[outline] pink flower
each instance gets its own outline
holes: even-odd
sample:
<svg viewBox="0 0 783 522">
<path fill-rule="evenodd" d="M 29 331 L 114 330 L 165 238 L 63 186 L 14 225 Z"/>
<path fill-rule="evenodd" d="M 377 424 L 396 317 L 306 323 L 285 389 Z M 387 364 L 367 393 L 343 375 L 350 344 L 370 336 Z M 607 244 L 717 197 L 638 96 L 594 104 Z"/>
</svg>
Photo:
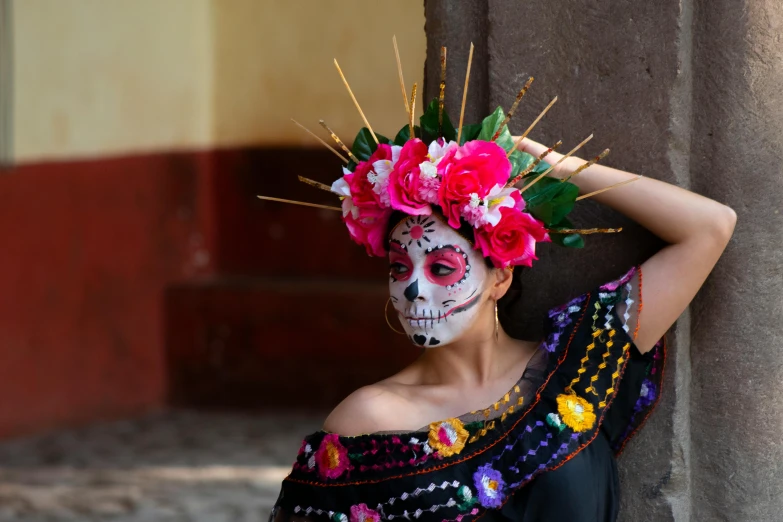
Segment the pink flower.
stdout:
<svg viewBox="0 0 783 522">
<path fill-rule="evenodd" d="M 421 177 L 420 164 L 428 160 L 428 147 L 418 138 L 407 141 L 401 150 L 400 156 L 389 177 L 389 195 L 392 208 L 399 210 L 411 215 L 431 215 L 431 207 L 426 201 L 422 200 L 420 195 Z"/>
<path fill-rule="evenodd" d="M 378 206 L 372 207 L 368 207 L 357 209 L 353 212 L 344 213 L 343 219 L 349 231 L 350 236 L 356 243 L 365 247 L 368 255 L 373 256 L 382 257 L 386 255 L 384 243 L 385 232 L 392 209 L 384 209 Z"/>
<path fill-rule="evenodd" d="M 512 168 L 504 150 L 495 143 L 476 140 L 457 148 L 450 148 L 438 164 L 438 171 L 442 178 L 439 193 L 439 203 L 452 227 L 459 228 L 461 211 L 475 198 L 484 199 L 496 185 L 505 186 Z"/>
<path fill-rule="evenodd" d="M 314 456 L 318 469 L 319 474 L 323 477 L 332 479 L 337 478 L 345 472 L 349 468 L 350 464 L 347 449 L 340 443 L 338 434 L 330 433 L 325 436 Z"/>
<path fill-rule="evenodd" d="M 360 208 L 371 207 L 380 205 L 380 197 L 373 189 L 374 185 L 372 178 L 373 164 L 378 161 L 385 160 L 391 161 L 393 157 L 392 148 L 389 144 L 380 144 L 376 150 L 367 161 L 361 162 L 357 165 L 353 172 L 344 173 L 344 178 L 350 190 L 353 205 Z"/>
<path fill-rule="evenodd" d="M 428 161 L 426 161 L 420 164 L 420 175 L 419 196 L 421 200 L 433 204 L 438 204 L 438 193 L 440 186 L 440 178 L 438 177 L 437 168 L 434 164 Z"/>
<path fill-rule="evenodd" d="M 532 266 L 532 261 L 538 259 L 535 254 L 535 248 L 536 242 L 550 242 L 551 240 L 543 224 L 528 213 L 520 211 L 515 208 L 500 207 L 501 218 L 496 226 L 487 225 L 475 231 L 476 248 L 481 250 L 484 257 L 489 257 L 497 268 L 503 268 L 514 265 Z"/>
<path fill-rule="evenodd" d="M 362 504 L 352 506 L 350 509 L 350 513 L 349 522 L 380 522 L 381 518 L 378 512 L 369 508 L 366 504 L 362 503 Z"/>
</svg>

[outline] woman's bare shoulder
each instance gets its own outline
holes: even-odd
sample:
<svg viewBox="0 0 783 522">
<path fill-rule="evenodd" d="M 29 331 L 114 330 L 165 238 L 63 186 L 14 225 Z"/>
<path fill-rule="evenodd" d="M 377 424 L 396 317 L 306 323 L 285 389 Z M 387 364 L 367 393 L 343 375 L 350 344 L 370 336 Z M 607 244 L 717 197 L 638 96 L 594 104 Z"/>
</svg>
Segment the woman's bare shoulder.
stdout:
<svg viewBox="0 0 783 522">
<path fill-rule="evenodd" d="M 360 388 L 349 395 L 331 412 L 324 423 L 324 430 L 346 436 L 354 436 L 382 431 L 388 431 L 400 428 L 399 424 L 395 423 L 408 404 L 408 400 L 393 391 L 394 386 L 381 382 Z"/>
</svg>

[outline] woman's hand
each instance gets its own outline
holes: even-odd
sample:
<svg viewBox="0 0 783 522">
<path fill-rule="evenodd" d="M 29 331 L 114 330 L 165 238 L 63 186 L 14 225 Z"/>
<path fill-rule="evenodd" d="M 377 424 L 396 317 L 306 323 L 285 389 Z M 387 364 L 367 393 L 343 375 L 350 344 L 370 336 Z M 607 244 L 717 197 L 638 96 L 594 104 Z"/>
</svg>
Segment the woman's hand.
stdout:
<svg viewBox="0 0 783 522">
<path fill-rule="evenodd" d="M 591 199 L 617 210 L 646 228 L 669 244 L 642 264 L 643 282 L 643 313 L 635 343 L 641 352 L 649 351 L 686 308 L 703 284 L 727 246 L 736 224 L 736 213 L 729 207 L 713 200 L 671 184 L 648 177 L 595 195 Z M 586 194 L 639 176 L 634 174 L 595 163 L 568 181 L 579 187 L 580 194 Z M 572 156 L 562 162 L 549 174 L 562 180 L 584 163 L 583 159 Z M 525 138 L 518 148 L 537 157 L 549 147 Z M 553 165 L 563 158 L 562 154 L 552 152 L 543 160 Z M 642 285 L 637 272 L 636 290 Z M 624 312 L 624 304 L 617 309 L 620 313 Z M 634 299 L 639 302 L 639 296 L 635 294 Z"/>
</svg>

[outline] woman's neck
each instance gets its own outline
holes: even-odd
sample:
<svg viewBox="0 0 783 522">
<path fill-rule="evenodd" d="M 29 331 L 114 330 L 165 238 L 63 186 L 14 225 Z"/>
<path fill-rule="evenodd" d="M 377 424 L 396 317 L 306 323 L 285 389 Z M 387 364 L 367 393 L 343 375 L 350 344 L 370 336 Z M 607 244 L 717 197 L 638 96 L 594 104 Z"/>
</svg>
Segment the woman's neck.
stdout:
<svg viewBox="0 0 783 522">
<path fill-rule="evenodd" d="M 475 322 L 474 327 L 457 341 L 441 347 L 427 350 L 417 362 L 421 384 L 467 386 L 482 387 L 503 377 L 516 368 L 522 360 L 526 361 L 533 354 L 536 343 L 516 340 L 509 336 L 499 326 L 496 340 L 494 309 L 482 312 Z"/>
</svg>

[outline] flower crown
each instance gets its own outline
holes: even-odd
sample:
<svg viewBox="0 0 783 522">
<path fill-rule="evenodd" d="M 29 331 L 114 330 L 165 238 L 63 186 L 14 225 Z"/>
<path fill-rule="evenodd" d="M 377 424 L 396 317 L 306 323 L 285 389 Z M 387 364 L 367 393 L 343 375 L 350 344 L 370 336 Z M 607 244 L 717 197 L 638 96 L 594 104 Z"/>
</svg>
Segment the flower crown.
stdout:
<svg viewBox="0 0 783 522">
<path fill-rule="evenodd" d="M 455 128 L 444 108 L 446 51 L 442 47 L 440 96 L 431 102 L 415 126 L 413 117 L 416 97 L 416 83 L 408 103 L 399 61 L 400 81 L 409 121 L 392 140 L 373 131 L 335 59 L 335 64 L 366 125 L 360 130 L 350 150 L 324 122 L 320 122 L 348 158 L 296 122 L 344 160 L 343 175 L 330 186 L 299 176 L 301 181 L 336 194 L 342 201 L 341 209 L 260 196 L 258 198 L 340 210 L 351 237 L 372 256 L 386 256 L 386 233 L 392 213 L 398 211 L 410 216 L 429 215 L 439 209 L 448 225 L 458 230 L 466 223 L 474 228 L 475 247 L 499 269 L 514 266 L 531 266 L 536 259 L 535 248 L 537 242 L 553 242 L 562 246 L 580 248 L 584 246 L 583 233 L 618 232 L 622 229 L 575 229 L 567 217 L 576 201 L 593 194 L 578 197 L 578 187 L 567 180 L 607 155 L 608 150 L 584 164 L 563 180 L 545 176 L 555 168 L 542 160 L 561 145 L 561 141 L 537 157 L 519 150 L 519 144 L 557 100 L 553 100 L 521 137 L 514 141 L 506 126 L 533 80 L 532 76 L 519 93 L 510 111 L 506 114 L 500 106 L 480 123 L 462 126 L 466 98 L 464 94 L 459 129 Z M 567 158 L 588 141 L 591 136 L 559 160 Z M 471 59 L 464 88 L 467 92 Z M 528 182 L 520 189 L 515 186 L 521 182 Z"/>
</svg>

